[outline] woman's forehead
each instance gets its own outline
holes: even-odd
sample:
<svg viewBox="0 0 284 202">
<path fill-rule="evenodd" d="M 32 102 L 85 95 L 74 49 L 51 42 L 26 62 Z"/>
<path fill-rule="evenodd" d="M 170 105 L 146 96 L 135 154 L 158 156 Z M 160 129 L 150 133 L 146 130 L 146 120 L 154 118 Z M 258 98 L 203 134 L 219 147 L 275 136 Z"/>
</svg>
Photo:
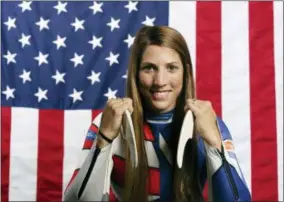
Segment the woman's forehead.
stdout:
<svg viewBox="0 0 284 202">
<path fill-rule="evenodd" d="M 178 53 L 174 50 L 170 48 L 161 46 L 153 45 L 151 45 L 146 48 L 142 57 L 142 63 L 174 63 L 181 64 L 180 58 Z"/>
</svg>

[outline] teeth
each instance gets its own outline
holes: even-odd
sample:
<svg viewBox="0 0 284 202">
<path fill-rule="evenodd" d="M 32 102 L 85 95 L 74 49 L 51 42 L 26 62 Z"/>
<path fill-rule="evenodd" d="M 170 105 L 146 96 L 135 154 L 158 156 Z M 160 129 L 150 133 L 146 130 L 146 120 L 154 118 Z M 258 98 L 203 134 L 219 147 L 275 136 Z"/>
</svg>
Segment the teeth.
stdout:
<svg viewBox="0 0 284 202">
<path fill-rule="evenodd" d="M 152 91 L 153 98 L 156 99 L 160 99 L 158 100 L 162 99 L 166 99 L 169 93 L 169 91 Z"/>
</svg>

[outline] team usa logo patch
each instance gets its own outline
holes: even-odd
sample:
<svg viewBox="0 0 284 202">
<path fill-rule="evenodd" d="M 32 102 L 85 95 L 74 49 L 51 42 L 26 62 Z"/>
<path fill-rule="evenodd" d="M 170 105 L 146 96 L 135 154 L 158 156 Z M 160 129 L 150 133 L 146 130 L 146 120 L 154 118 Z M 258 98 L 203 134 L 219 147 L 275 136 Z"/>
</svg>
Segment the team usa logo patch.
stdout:
<svg viewBox="0 0 284 202">
<path fill-rule="evenodd" d="M 96 126 L 93 124 L 92 124 L 89 129 L 87 135 L 87 139 L 93 139 L 94 140 L 98 132 L 98 130 L 97 126 Z"/>
<path fill-rule="evenodd" d="M 83 149 L 89 149 L 91 148 L 93 143 L 96 138 L 98 129 L 94 124 L 92 124 L 87 133 L 87 136 L 86 136 L 84 144 Z"/>
</svg>

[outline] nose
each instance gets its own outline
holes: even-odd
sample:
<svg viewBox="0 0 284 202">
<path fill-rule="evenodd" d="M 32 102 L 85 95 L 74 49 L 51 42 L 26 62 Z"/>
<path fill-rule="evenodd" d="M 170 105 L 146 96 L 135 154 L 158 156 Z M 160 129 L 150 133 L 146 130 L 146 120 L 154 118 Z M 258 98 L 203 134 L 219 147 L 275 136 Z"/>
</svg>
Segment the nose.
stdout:
<svg viewBox="0 0 284 202">
<path fill-rule="evenodd" d="M 167 76 L 163 70 L 158 70 L 160 71 L 157 71 L 154 77 L 154 84 L 160 86 L 162 86 L 166 84 Z"/>
</svg>

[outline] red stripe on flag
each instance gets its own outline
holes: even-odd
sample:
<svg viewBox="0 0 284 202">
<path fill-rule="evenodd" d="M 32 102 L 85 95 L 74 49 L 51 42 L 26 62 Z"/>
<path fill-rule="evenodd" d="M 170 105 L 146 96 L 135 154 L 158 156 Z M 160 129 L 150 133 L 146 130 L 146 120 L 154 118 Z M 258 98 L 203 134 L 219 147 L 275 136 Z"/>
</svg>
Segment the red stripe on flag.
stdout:
<svg viewBox="0 0 284 202">
<path fill-rule="evenodd" d="M 276 122 L 275 86 L 274 63 L 273 12 L 273 2 L 249 2 L 249 26 L 250 56 L 250 80 L 251 132 L 252 179 L 252 197 L 253 201 L 257 201 L 261 200 L 268 201 L 278 201 L 277 172 L 277 145 Z"/>
<path fill-rule="evenodd" d="M 11 124 L 11 108 L 9 107 L 1 107 L 1 126 L 2 124 L 1 131 L 1 201 L 3 202 L 7 202 L 9 197 L 9 179 L 10 173 L 9 175 L 10 159 L 10 144 Z"/>
<path fill-rule="evenodd" d="M 37 184 L 37 201 L 62 201 L 62 195 L 63 163 L 64 129 L 64 112 L 59 110 L 39 110 L 39 128 L 38 151 L 38 161 Z"/>
<path fill-rule="evenodd" d="M 215 111 L 218 116 L 221 116 L 221 62 L 221 2 L 196 2 L 196 15 L 197 21 L 196 30 L 196 40 L 197 44 L 196 49 L 196 78 L 197 98 L 203 100 L 207 100 L 211 101 Z"/>
<path fill-rule="evenodd" d="M 197 19 L 196 30 L 196 89 L 197 99 L 205 100 L 209 100 L 212 104 L 215 111 L 220 118 L 222 114 L 221 105 L 221 2 L 196 2 L 196 17 Z M 208 198 L 208 184 L 206 183 L 203 193 L 205 200 L 209 199 Z"/>
</svg>

